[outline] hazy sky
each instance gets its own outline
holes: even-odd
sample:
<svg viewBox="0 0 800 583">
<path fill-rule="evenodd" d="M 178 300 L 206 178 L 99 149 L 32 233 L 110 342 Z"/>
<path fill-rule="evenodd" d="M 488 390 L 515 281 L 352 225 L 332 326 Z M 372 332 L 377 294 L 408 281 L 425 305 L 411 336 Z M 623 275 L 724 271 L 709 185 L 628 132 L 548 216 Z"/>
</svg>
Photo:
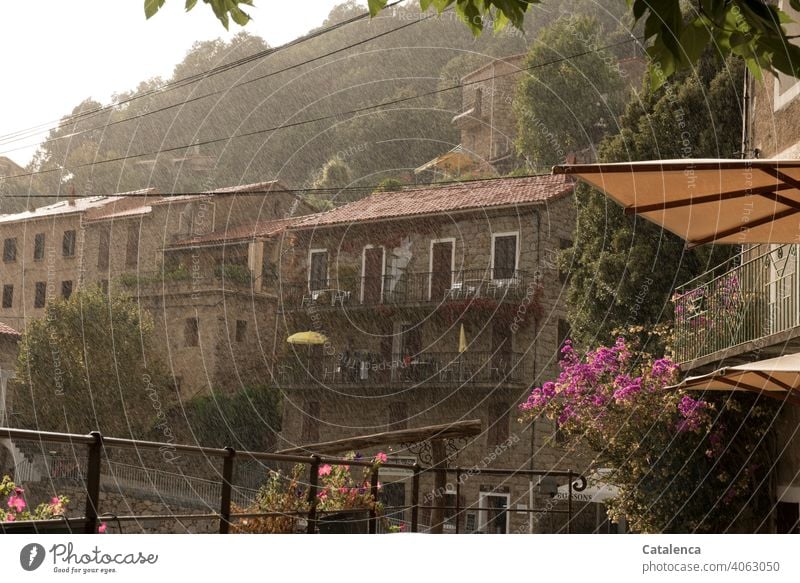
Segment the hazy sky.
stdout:
<svg viewBox="0 0 800 583">
<path fill-rule="evenodd" d="M 3 89 L 0 93 L 0 136 L 59 119 L 88 96 L 106 104 L 113 93 L 135 88 L 139 81 L 155 76 L 169 77 L 174 66 L 183 59 L 193 42 L 221 37 L 228 38 L 242 29 L 232 22 L 228 33 L 202 1 L 188 14 L 183 11 L 184 0 L 168 0 L 160 12 L 148 21 L 144 19 L 143 0 L 26 0 L 14 4 L 15 15 L 7 7 L 0 21 L 0 45 L 4 78 Z M 245 9 L 254 18 L 244 29 L 263 38 L 272 46 L 282 44 L 320 25 L 333 7 L 343 0 L 255 0 L 256 7 Z M 24 165 L 30 160 L 36 145 L 46 133 L 17 142 L 8 142 L 6 138 L 0 138 L 0 154 Z"/>
</svg>

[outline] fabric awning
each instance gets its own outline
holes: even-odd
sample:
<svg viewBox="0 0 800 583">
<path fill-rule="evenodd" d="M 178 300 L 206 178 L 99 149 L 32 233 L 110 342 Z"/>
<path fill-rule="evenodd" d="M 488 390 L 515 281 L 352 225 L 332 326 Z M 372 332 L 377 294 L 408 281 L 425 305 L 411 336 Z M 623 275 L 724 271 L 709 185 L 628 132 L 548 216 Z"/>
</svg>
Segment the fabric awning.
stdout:
<svg viewBox="0 0 800 583">
<path fill-rule="evenodd" d="M 748 391 L 800 405 L 800 353 L 796 353 L 736 366 L 726 367 L 705 375 L 687 377 L 679 384 L 671 388 L 705 391 Z"/>
<path fill-rule="evenodd" d="M 574 175 L 607 195 L 623 206 L 625 213 L 640 215 L 686 240 L 689 247 L 710 243 L 743 244 L 768 243 L 800 243 L 800 160 L 751 160 L 695 159 L 602 164 L 562 165 L 553 167 L 553 173 Z"/>
<path fill-rule="evenodd" d="M 321 345 L 328 342 L 328 338 L 322 334 L 314 331 L 307 331 L 295 333 L 289 336 L 286 341 L 291 344 L 317 345 Z"/>
</svg>

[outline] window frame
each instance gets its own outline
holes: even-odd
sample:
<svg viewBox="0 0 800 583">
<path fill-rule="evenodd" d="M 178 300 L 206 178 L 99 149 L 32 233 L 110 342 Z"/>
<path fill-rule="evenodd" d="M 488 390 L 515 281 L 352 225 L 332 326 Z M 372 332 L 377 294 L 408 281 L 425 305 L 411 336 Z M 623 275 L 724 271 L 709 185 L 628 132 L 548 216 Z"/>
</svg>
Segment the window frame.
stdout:
<svg viewBox="0 0 800 583">
<path fill-rule="evenodd" d="M 519 231 L 514 231 L 512 232 L 508 232 L 492 233 L 490 260 L 490 268 L 493 280 L 504 280 L 509 278 L 496 278 L 495 272 L 496 241 L 498 238 L 513 237 L 515 238 L 515 263 L 512 270 L 514 274 L 519 271 L 520 257 L 520 235 Z"/>
<path fill-rule="evenodd" d="M 14 284 L 4 284 L 2 291 L 2 309 L 9 309 L 13 308 Z M 8 295 L 8 302 L 6 301 Z"/>
<path fill-rule="evenodd" d="M 46 307 L 47 287 L 47 282 L 35 282 L 34 287 L 34 309 L 40 309 Z"/>
<path fill-rule="evenodd" d="M 33 260 L 37 262 L 44 260 L 46 252 L 46 233 L 42 232 L 40 233 L 36 233 L 34 237 Z"/>
<path fill-rule="evenodd" d="M 62 257 L 68 258 L 75 257 L 77 244 L 77 231 L 74 229 L 68 229 L 63 231 L 62 240 Z"/>
<path fill-rule="evenodd" d="M 17 260 L 17 237 L 8 237 L 4 239 L 3 252 L 3 263 L 15 263 Z"/>
<path fill-rule="evenodd" d="M 309 248 L 308 262 L 307 285 L 309 292 L 313 292 L 323 288 L 312 288 L 311 284 L 312 280 L 313 266 L 313 255 L 323 253 L 326 255 L 325 272 L 325 277 L 326 285 L 330 278 L 330 255 L 327 248 Z"/>
</svg>

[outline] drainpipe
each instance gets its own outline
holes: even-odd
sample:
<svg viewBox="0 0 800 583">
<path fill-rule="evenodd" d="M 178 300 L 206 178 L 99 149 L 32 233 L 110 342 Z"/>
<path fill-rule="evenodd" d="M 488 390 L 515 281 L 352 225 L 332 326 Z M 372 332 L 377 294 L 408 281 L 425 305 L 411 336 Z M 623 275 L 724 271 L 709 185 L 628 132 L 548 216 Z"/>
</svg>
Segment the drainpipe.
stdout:
<svg viewBox="0 0 800 583">
<path fill-rule="evenodd" d="M 541 225 L 541 216 L 539 210 L 535 208 L 536 236 L 536 272 L 534 278 L 539 274 L 541 267 L 540 263 Z M 531 474 L 529 478 L 529 505 L 528 522 L 529 534 L 533 534 L 534 526 L 533 519 L 534 515 L 532 511 L 534 507 L 534 476 Z M 537 353 L 538 343 L 537 339 L 538 333 L 538 321 L 534 313 L 533 323 L 534 341 L 532 376 L 535 381 L 537 374 Z M 531 430 L 529 465 L 529 469 L 534 471 L 534 455 L 536 444 L 535 435 L 536 425 L 535 421 L 531 421 Z"/>
<path fill-rule="evenodd" d="M 741 149 L 741 158 L 746 159 L 750 157 L 751 149 L 751 138 L 750 134 L 751 112 L 750 113 L 751 105 L 751 78 L 749 70 L 745 66 L 743 85 L 743 103 L 742 126 Z"/>
</svg>

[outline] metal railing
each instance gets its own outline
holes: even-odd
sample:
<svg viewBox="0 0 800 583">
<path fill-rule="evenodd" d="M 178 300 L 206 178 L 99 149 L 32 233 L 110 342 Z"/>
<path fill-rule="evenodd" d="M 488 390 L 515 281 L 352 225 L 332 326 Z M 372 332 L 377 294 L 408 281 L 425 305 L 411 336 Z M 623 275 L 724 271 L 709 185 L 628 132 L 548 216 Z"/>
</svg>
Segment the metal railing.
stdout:
<svg viewBox="0 0 800 583">
<path fill-rule="evenodd" d="M 505 269 L 474 269 L 470 270 L 414 272 L 371 277 L 343 277 L 296 282 L 284 282 L 279 286 L 283 304 L 286 308 L 321 307 L 342 307 L 385 304 L 400 305 L 439 303 L 451 301 L 485 299 L 499 301 L 520 301 L 525 297 L 534 281 L 525 271 Z"/>
<path fill-rule="evenodd" d="M 318 508 L 320 489 L 319 478 L 322 465 L 363 467 L 369 476 L 366 484 L 373 500 L 379 499 L 380 473 L 383 469 L 411 471 L 411 505 L 387 507 L 387 511 L 411 511 L 410 531 L 420 532 L 420 510 L 431 512 L 451 510 L 458 516 L 463 509 L 458 500 L 455 505 L 427 505 L 420 498 L 422 475 L 431 471 L 439 483 L 446 483 L 448 473 L 456 473 L 459 489 L 462 476 L 474 473 L 476 468 L 446 468 L 439 466 L 424 468 L 417 463 L 410 467 L 404 463 L 387 462 L 380 464 L 368 459 L 349 459 L 279 454 L 264 452 L 239 452 L 232 448 L 215 448 L 107 437 L 96 431 L 86 435 L 48 432 L 0 427 L 0 438 L 67 444 L 73 447 L 86 446 L 86 460 L 79 463 L 82 484 L 86 492 L 86 503 L 83 516 L 76 518 L 63 516 L 53 519 L 29 521 L 0 522 L 0 533 L 19 533 L 61 531 L 95 533 L 103 519 L 119 524 L 149 520 L 165 520 L 174 521 L 198 519 L 219 520 L 219 534 L 229 534 L 232 525 L 243 519 L 264 517 L 283 518 L 295 515 L 307 534 L 317 534 L 326 514 Z M 217 500 L 219 512 L 190 514 L 106 516 L 101 503 L 101 480 L 107 447 L 145 451 L 158 451 L 165 447 L 180 453 L 221 460 L 222 467 Z M 259 512 L 234 512 L 234 468 L 238 458 L 307 465 L 307 478 L 297 495 L 306 501 L 306 508 L 297 512 L 275 509 Z M 549 512 L 567 515 L 564 532 L 570 533 L 574 515 L 572 493 L 584 490 L 588 484 L 586 478 L 571 470 L 482 469 L 481 474 L 511 477 L 566 479 L 569 491 L 567 509 L 517 508 L 514 512 Z M 380 521 L 377 508 L 355 510 L 367 514 L 367 531 L 371 534 L 378 534 Z M 469 507 L 474 511 L 490 512 L 498 509 L 477 505 Z M 432 521 L 429 531 L 435 532 L 443 526 L 443 520 L 438 525 Z M 327 511 L 334 514 L 342 511 Z"/>
<path fill-rule="evenodd" d="M 800 325 L 800 291 L 798 284 L 799 264 L 797 246 L 782 246 L 753 257 L 743 255 L 735 257 L 679 287 L 673 297 L 675 320 L 675 354 L 677 362 L 687 362 L 791 329 Z"/>
<path fill-rule="evenodd" d="M 374 383 L 389 384 L 433 384 L 458 386 L 477 384 L 528 383 L 533 375 L 530 359 L 519 353 L 469 351 L 463 352 L 424 352 L 414 355 L 394 354 L 390 360 L 378 354 L 365 352 L 308 358 L 298 355 L 281 357 L 276 363 L 275 377 L 281 386 L 315 383 L 330 385 L 362 385 Z"/>
</svg>

